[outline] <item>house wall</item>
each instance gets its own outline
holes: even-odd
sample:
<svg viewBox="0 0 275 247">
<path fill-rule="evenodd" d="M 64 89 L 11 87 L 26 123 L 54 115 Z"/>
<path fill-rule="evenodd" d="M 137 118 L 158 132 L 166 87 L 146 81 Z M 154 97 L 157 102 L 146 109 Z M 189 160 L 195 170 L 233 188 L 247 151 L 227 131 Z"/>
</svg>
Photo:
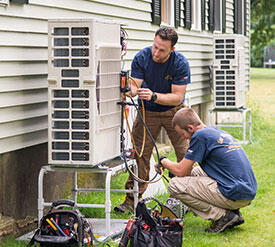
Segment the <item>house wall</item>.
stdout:
<svg viewBox="0 0 275 247">
<path fill-rule="evenodd" d="M 124 62 L 124 69 L 130 69 L 131 60 L 140 49 L 151 44 L 158 25 L 151 25 L 151 0 L 145 0 L 110 0 L 106 1 L 100 0 L 68 0 L 64 1 L 42 0 L 30 0 L 28 4 L 11 4 L 5 7 L 0 7 L 0 125 L 0 153 L 3 153 L 47 142 L 47 61 L 48 57 L 47 50 L 47 18 L 85 17 L 108 18 L 126 25 L 125 28 L 128 34 L 128 50 Z M 179 27 L 177 30 L 179 34 L 179 39 L 176 49 L 184 54 L 190 63 L 192 76 L 192 83 L 188 85 L 186 98 L 189 105 L 195 105 L 210 102 L 211 98 L 209 83 L 209 67 L 212 63 L 212 39 L 213 33 L 208 31 L 194 31 Z M 233 0 L 226 0 L 226 7 L 227 18 L 226 25 L 226 33 L 233 33 Z M 246 44 L 246 84 L 249 85 L 249 35 Z M 183 5 L 184 1 L 182 0 L 182 25 L 183 23 Z M 247 1 L 248 6 L 247 10 L 249 15 L 249 1 Z"/>
<path fill-rule="evenodd" d="M 77 18 L 81 17 L 106 18 L 125 24 L 125 29 L 128 34 L 128 47 L 127 54 L 124 59 L 124 69 L 130 69 L 130 65 L 134 56 L 141 48 L 151 45 L 158 26 L 151 24 L 151 0 L 68 0 L 64 1 L 44 0 L 29 0 L 29 4 L 12 4 L 0 6 L 0 135 L 0 170 L 4 173 L 0 177 L 1 188 L 8 188 L 8 183 L 15 183 L 15 187 L 20 189 L 11 191 L 15 198 L 20 192 L 20 198 L 26 198 L 30 196 L 24 186 L 23 180 L 13 179 L 18 168 L 23 171 L 15 176 L 26 176 L 29 168 L 33 171 L 28 178 L 28 188 L 32 188 L 31 200 L 36 206 L 36 199 L 37 173 L 42 165 L 47 164 L 47 148 L 45 142 L 47 142 L 47 62 L 48 56 L 47 49 L 48 43 L 47 34 L 47 19 L 52 18 Z M 212 63 L 212 39 L 213 33 L 206 30 L 201 32 L 178 27 L 179 41 L 175 48 L 186 56 L 191 66 L 191 77 L 192 83 L 188 85 L 186 98 L 188 105 L 201 105 L 201 115 L 204 116 L 211 104 L 211 91 L 209 85 L 209 67 Z M 14 208 L 9 208 L 5 202 L 7 194 L 0 192 L 0 209 L 3 214 L 17 215 L 19 218 L 19 213 L 14 213 L 21 200 L 15 200 Z M 227 0 L 227 33 L 233 33 L 233 0 Z M 34 214 L 34 208 L 30 207 L 23 214 Z M 247 84 L 249 83 L 249 62 L 247 62 Z M 249 38 L 247 38 L 247 59 L 249 56 Z M 35 154 L 35 159 L 29 156 Z M 181 2 L 183 12 L 183 0 Z"/>
</svg>

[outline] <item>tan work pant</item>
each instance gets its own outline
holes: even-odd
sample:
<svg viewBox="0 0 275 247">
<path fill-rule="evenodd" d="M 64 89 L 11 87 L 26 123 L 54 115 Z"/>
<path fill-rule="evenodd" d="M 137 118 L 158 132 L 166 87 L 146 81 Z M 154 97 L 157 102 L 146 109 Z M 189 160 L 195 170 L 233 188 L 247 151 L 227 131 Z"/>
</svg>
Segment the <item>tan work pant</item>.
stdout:
<svg viewBox="0 0 275 247">
<path fill-rule="evenodd" d="M 172 127 L 172 120 L 176 112 L 180 109 L 184 107 L 184 105 L 181 105 L 167 111 L 163 112 L 159 112 L 145 111 L 145 122 L 155 142 L 156 142 L 161 130 L 161 127 L 164 127 L 175 150 L 176 156 L 178 161 L 182 160 L 189 145 L 187 141 L 181 138 L 181 137 Z M 153 142 L 147 133 L 146 134 L 145 146 L 143 154 L 140 159 L 136 153 L 135 157 L 138 167 L 138 175 L 141 179 L 145 180 L 149 180 L 150 164 L 150 160 L 154 146 Z M 144 133 L 143 124 L 141 119 L 138 114 L 133 125 L 133 135 L 137 149 L 140 152 L 142 146 L 143 138 L 143 131 Z M 139 183 L 139 196 L 141 197 L 145 191 L 148 185 L 147 183 Z M 130 175 L 125 186 L 126 189 L 133 189 L 133 179 Z M 133 203 L 133 194 L 128 192 L 126 200 L 130 203 Z"/>
<path fill-rule="evenodd" d="M 186 205 L 188 206 L 190 210 L 199 216 L 204 219 L 218 220 L 220 218 L 225 215 L 226 209 L 233 210 L 241 208 L 249 205 L 251 201 L 245 200 L 239 200 L 233 201 L 223 196 L 219 190 L 216 181 L 208 176 L 198 165 L 191 170 L 191 176 L 181 177 L 175 177 L 169 181 L 168 189 L 172 197 L 182 201 Z"/>
</svg>

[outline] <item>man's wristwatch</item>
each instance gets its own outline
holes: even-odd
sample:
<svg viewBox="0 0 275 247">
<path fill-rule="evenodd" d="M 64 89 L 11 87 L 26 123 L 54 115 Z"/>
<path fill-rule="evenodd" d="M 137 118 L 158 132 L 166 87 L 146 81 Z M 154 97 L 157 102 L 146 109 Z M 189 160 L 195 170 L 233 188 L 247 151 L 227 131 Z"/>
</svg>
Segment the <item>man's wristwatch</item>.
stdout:
<svg viewBox="0 0 275 247">
<path fill-rule="evenodd" d="M 152 101 L 156 101 L 157 99 L 157 95 L 154 91 L 151 98 Z"/>
<path fill-rule="evenodd" d="M 162 165 L 161 161 L 166 158 L 168 158 L 164 155 L 160 157 L 159 160 L 160 164 Z"/>
</svg>

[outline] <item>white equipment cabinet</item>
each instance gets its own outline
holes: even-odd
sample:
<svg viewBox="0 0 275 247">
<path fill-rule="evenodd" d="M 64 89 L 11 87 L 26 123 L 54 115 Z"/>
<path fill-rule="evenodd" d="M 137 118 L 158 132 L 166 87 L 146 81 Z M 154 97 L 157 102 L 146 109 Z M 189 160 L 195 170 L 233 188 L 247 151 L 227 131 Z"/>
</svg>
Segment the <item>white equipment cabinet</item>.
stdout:
<svg viewBox="0 0 275 247">
<path fill-rule="evenodd" d="M 48 70 L 49 130 L 48 163 L 55 165 L 87 165 L 92 166 L 120 155 L 120 127 L 121 123 L 120 106 L 116 104 L 120 99 L 120 81 L 121 59 L 120 30 L 120 24 L 105 20 L 85 19 L 54 19 L 49 21 L 49 66 Z"/>
<path fill-rule="evenodd" d="M 110 192 L 118 192 L 133 193 L 135 205 L 138 201 L 138 185 L 135 180 L 133 189 L 129 190 L 110 189 L 111 177 L 125 168 L 120 159 L 120 139 L 121 117 L 120 100 L 120 79 L 121 65 L 120 24 L 105 20 L 87 19 L 53 19 L 48 22 L 49 31 L 48 92 L 48 108 L 49 112 L 48 121 L 48 165 L 41 168 L 38 181 L 38 220 L 42 218 L 44 208 L 52 203 L 44 201 L 43 186 L 44 175 L 48 172 L 53 172 L 57 171 L 70 172 L 74 174 L 72 193 L 72 198 L 79 207 L 101 208 L 105 209 L 106 219 L 93 219 L 95 224 L 100 223 L 102 227 L 95 227 L 100 234 L 111 234 L 111 228 L 121 222 L 110 220 L 111 207 Z M 105 175 L 105 188 L 77 188 L 77 172 L 100 173 Z M 105 204 L 85 204 L 77 203 L 77 192 L 105 192 Z M 136 162 L 132 161 L 130 165 L 137 177 L 138 173 Z"/>
<path fill-rule="evenodd" d="M 236 35 L 220 34 L 214 36 L 214 45 L 213 74 L 214 108 L 219 109 L 226 109 L 231 108 L 231 109 L 243 107 L 245 106 L 245 59 L 244 55 L 245 49 L 244 50 L 245 40 L 243 35 Z"/>
<path fill-rule="evenodd" d="M 214 104 L 213 109 L 208 110 L 208 125 L 211 125 L 211 119 L 212 113 L 215 113 L 215 122 L 213 126 L 220 127 L 231 127 L 235 128 L 237 127 L 242 128 L 243 133 L 242 140 L 238 143 L 246 144 L 250 143 L 252 138 L 252 125 L 251 110 L 245 107 L 246 103 L 245 80 L 245 38 L 243 35 L 231 34 L 216 34 L 213 39 L 213 51 L 214 55 L 213 60 L 213 84 Z M 228 115 L 232 113 L 237 113 L 241 115 L 236 122 L 232 121 L 227 122 L 222 119 L 221 123 L 218 118 L 218 113 L 224 113 Z M 247 125 L 249 129 L 249 138 L 247 141 L 246 135 Z"/>
</svg>

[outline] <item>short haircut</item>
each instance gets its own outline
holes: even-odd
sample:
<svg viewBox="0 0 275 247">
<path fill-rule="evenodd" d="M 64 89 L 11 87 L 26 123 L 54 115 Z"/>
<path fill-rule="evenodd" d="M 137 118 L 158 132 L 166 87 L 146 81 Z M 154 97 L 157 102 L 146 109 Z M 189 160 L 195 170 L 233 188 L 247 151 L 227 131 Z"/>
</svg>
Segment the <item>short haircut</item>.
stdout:
<svg viewBox="0 0 275 247">
<path fill-rule="evenodd" d="M 188 129 L 188 125 L 198 126 L 203 123 L 202 122 L 196 112 L 191 108 L 184 108 L 177 111 L 172 120 L 172 126 L 174 129 L 176 125 L 180 127 L 182 129 L 186 130 Z"/>
<path fill-rule="evenodd" d="M 160 38 L 164 40 L 168 40 L 171 41 L 171 47 L 172 49 L 177 42 L 178 40 L 178 35 L 174 28 L 170 27 L 162 27 L 160 28 L 156 31 L 155 36 L 160 36 Z"/>
</svg>

